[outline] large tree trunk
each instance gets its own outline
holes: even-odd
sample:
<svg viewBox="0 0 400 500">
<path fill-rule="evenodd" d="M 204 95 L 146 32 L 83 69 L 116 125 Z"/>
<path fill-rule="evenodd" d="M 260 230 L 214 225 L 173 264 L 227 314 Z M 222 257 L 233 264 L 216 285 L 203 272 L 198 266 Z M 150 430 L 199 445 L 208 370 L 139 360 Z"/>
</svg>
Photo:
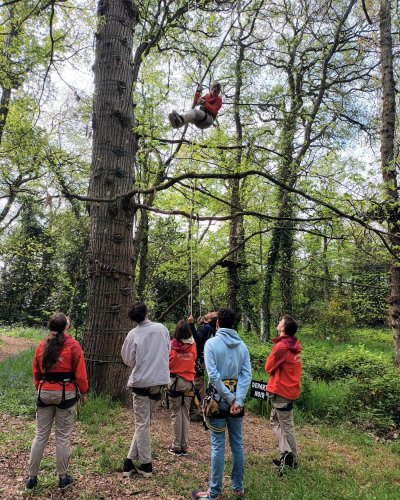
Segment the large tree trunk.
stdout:
<svg viewBox="0 0 400 500">
<path fill-rule="evenodd" d="M 400 258 L 399 246 L 400 244 L 399 215 L 396 167 L 394 153 L 395 124 L 396 116 L 395 87 L 393 67 L 393 59 L 391 25 L 391 0 L 381 0 L 380 11 L 380 34 L 382 89 L 383 93 L 381 142 L 381 161 L 383 180 L 385 184 L 385 192 L 387 200 L 387 213 L 389 238 L 393 248 Z M 400 260 L 393 260 L 391 267 L 391 278 L 390 301 L 389 322 L 393 329 L 395 348 L 395 364 L 400 367 Z"/>
<path fill-rule="evenodd" d="M 89 203 L 90 229 L 88 256 L 88 279 L 89 283 L 88 304 L 88 318 L 84 344 L 91 388 L 98 392 L 122 399 L 126 395 L 124 390 L 128 372 L 120 357 L 120 349 L 131 324 L 127 316 L 127 310 L 133 299 L 133 244 L 132 231 L 134 214 L 129 200 L 121 200 L 115 203 Z M 126 192 L 133 187 L 136 146 L 135 137 L 131 131 L 133 123 L 132 85 L 133 81 L 132 66 L 133 33 L 137 18 L 137 9 L 132 0 L 100 0 L 98 4 L 99 23 L 96 36 L 95 83 L 95 92 L 93 118 L 93 147 L 92 170 L 88 196 L 107 198 Z"/>
</svg>

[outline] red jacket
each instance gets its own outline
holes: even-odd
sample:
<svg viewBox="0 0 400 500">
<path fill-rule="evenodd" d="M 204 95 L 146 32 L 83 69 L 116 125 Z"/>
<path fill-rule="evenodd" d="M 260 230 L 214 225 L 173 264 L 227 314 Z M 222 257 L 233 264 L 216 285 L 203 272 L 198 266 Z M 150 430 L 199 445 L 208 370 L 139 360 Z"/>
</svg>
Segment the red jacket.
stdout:
<svg viewBox="0 0 400 500">
<path fill-rule="evenodd" d="M 302 368 L 301 357 L 300 355 L 302 347 L 296 337 L 286 335 L 277 337 L 272 341 L 276 343 L 266 361 L 265 370 L 270 376 L 267 388 L 268 392 L 284 397 L 291 400 L 297 400 L 300 394 L 300 383 Z"/>
<path fill-rule="evenodd" d="M 88 383 L 86 369 L 83 352 L 79 343 L 68 334 L 64 333 L 66 338 L 58 359 L 49 372 L 62 372 L 74 374 L 76 383 L 81 393 L 84 394 L 88 392 Z M 42 367 L 42 360 L 44 349 L 47 339 L 43 339 L 37 348 L 33 359 L 32 366 L 35 389 L 38 390 L 42 374 L 45 373 Z M 62 382 L 56 383 L 44 381 L 41 386 L 41 390 L 62 390 Z M 65 391 L 75 391 L 75 385 L 70 382 L 65 385 Z"/>
<path fill-rule="evenodd" d="M 185 343 L 179 342 L 175 339 L 171 339 L 171 348 L 169 356 L 169 365 L 170 373 L 173 373 L 187 381 L 193 381 L 195 376 L 195 362 L 197 355 L 197 351 L 195 342 L 191 343 Z"/>
<path fill-rule="evenodd" d="M 222 105 L 222 99 L 219 95 L 215 97 L 213 97 L 209 94 L 207 94 L 201 97 L 206 100 L 204 105 L 202 105 L 206 112 L 210 114 L 215 118 L 217 115 Z M 199 99 L 201 95 L 200 92 L 196 92 L 194 97 L 193 106 L 196 106 Z"/>
</svg>

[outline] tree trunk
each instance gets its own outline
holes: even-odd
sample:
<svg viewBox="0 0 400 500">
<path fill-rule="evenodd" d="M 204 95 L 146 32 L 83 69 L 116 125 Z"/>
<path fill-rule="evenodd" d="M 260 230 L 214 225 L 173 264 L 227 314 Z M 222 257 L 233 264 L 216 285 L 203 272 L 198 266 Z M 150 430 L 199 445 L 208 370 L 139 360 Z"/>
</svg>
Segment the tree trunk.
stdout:
<svg viewBox="0 0 400 500">
<path fill-rule="evenodd" d="M 90 216 L 90 230 L 88 256 L 88 317 L 84 345 L 91 388 L 97 392 L 121 399 L 125 398 L 125 387 L 128 371 L 120 357 L 121 346 L 131 325 L 126 312 L 133 299 L 133 244 L 132 231 L 134 214 L 129 200 L 121 200 L 113 204 L 91 202 L 88 207 Z M 100 0 L 98 4 L 99 22 L 96 37 L 96 57 L 94 66 L 95 80 L 95 92 L 93 116 L 93 148 L 92 169 L 88 196 L 107 198 L 126 192 L 133 187 L 136 146 L 135 137 L 131 131 L 134 119 L 132 96 L 133 73 L 132 68 L 133 31 L 137 20 L 137 9 L 132 0 Z"/>
<path fill-rule="evenodd" d="M 395 124 L 396 116 L 395 87 L 393 65 L 393 57 L 391 29 L 392 25 L 391 16 L 391 0 L 381 0 L 380 11 L 380 37 L 381 59 L 382 92 L 383 96 L 382 113 L 381 146 L 381 159 L 382 173 L 387 201 L 387 214 L 389 238 L 393 248 L 400 258 L 399 246 L 400 244 L 399 217 L 396 167 L 394 153 Z M 393 260 L 391 266 L 391 277 L 390 300 L 389 323 L 393 330 L 395 349 L 395 365 L 400 367 L 400 265 L 399 260 Z"/>
</svg>

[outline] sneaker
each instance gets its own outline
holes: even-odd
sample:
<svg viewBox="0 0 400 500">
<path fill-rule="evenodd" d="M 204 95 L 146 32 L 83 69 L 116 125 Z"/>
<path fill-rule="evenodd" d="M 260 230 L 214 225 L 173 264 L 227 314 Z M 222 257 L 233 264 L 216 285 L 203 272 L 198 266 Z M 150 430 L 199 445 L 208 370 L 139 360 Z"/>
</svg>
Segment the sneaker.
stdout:
<svg viewBox="0 0 400 500">
<path fill-rule="evenodd" d="M 175 117 L 173 113 L 169 113 L 168 117 L 170 124 L 172 128 L 179 128 L 179 126 L 176 122 Z"/>
<path fill-rule="evenodd" d="M 152 462 L 145 464 L 140 464 L 137 468 L 137 472 L 145 477 L 151 477 L 152 475 Z"/>
<path fill-rule="evenodd" d="M 291 468 L 296 468 L 297 466 L 297 462 L 295 459 L 294 455 L 290 452 L 285 452 L 284 456 L 282 458 L 282 465 Z"/>
<path fill-rule="evenodd" d="M 282 453 L 280 458 L 278 459 L 273 459 L 272 461 L 273 465 L 275 465 L 277 467 L 281 467 L 283 458 L 285 454 L 286 453 Z"/>
<path fill-rule="evenodd" d="M 278 467 L 282 467 L 297 468 L 297 461 L 294 459 L 294 455 L 290 452 L 286 452 L 281 455 L 280 459 L 273 459 L 272 462 L 274 465 Z"/>
<path fill-rule="evenodd" d="M 29 476 L 26 481 L 26 489 L 32 489 L 36 487 L 38 483 L 37 478 L 37 476 L 32 476 L 34 477 Z"/>
<path fill-rule="evenodd" d="M 69 487 L 73 484 L 74 480 L 73 480 L 72 476 L 66 475 L 66 476 L 62 478 L 60 476 L 59 481 L 58 488 L 63 490 Z"/>
<path fill-rule="evenodd" d="M 188 450 L 184 448 L 181 448 L 180 453 L 181 456 L 187 456 L 188 454 Z"/>
<path fill-rule="evenodd" d="M 192 491 L 192 499 L 195 500 L 222 500 L 222 496 L 220 495 L 219 495 L 215 497 L 210 497 L 208 491 L 203 492 L 201 491 Z"/>
<path fill-rule="evenodd" d="M 130 477 L 136 470 L 136 468 L 131 459 L 127 458 L 124 460 L 123 469 L 123 476 L 126 477 Z"/>
<path fill-rule="evenodd" d="M 179 450 L 175 448 L 172 446 L 170 447 L 169 447 L 167 451 L 171 454 L 177 456 L 181 456 L 182 454 L 181 450 L 179 448 Z"/>
<path fill-rule="evenodd" d="M 182 126 L 184 124 L 184 120 L 183 116 L 179 114 L 174 110 L 173 109 L 172 113 L 178 126 Z"/>
</svg>

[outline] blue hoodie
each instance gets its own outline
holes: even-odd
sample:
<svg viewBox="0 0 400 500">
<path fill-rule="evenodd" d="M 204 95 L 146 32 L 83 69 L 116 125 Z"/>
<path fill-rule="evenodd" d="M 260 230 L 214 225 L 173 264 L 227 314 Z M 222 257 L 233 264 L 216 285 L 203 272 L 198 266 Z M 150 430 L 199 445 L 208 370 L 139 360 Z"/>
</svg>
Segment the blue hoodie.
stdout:
<svg viewBox="0 0 400 500">
<path fill-rule="evenodd" d="M 205 363 L 209 381 L 216 389 L 221 398 L 231 405 L 235 402 L 243 408 L 248 388 L 251 381 L 251 370 L 250 357 L 248 349 L 235 330 L 227 328 L 219 328 L 214 338 L 209 339 L 206 343 L 204 349 Z M 236 394 L 232 394 L 222 381 L 227 379 L 234 379 L 238 380 Z"/>
</svg>

